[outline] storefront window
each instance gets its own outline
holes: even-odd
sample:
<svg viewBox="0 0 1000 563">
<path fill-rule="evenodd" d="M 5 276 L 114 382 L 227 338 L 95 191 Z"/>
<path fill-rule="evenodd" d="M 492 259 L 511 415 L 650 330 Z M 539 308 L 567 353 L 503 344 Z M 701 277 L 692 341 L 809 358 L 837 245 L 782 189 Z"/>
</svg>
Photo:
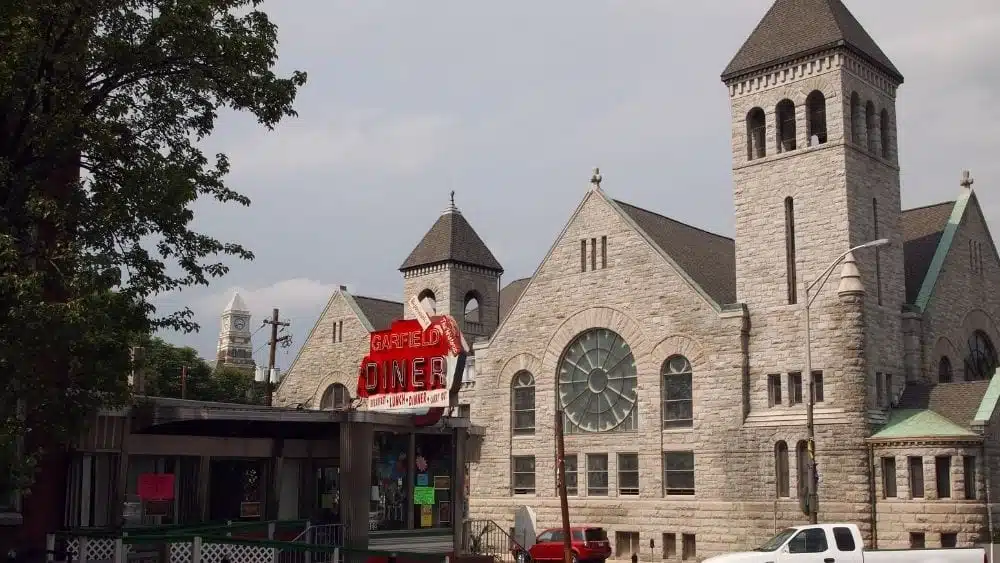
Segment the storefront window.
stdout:
<svg viewBox="0 0 1000 563">
<path fill-rule="evenodd" d="M 416 434 L 415 439 L 413 522 L 416 529 L 433 528 L 451 528 L 453 519 L 452 486 L 454 468 L 452 454 L 452 437 L 448 435 L 434 435 Z"/>
<path fill-rule="evenodd" d="M 317 501 L 318 501 L 319 513 L 318 518 L 322 521 L 331 523 L 340 521 L 340 480 L 339 467 L 323 466 L 316 468 L 316 480 L 318 496 Z"/>
<path fill-rule="evenodd" d="M 374 436 L 369 519 L 369 530 L 397 530 L 406 528 L 407 509 L 411 504 L 408 493 L 408 479 L 411 463 L 407 456 L 410 435 L 384 432 L 375 432 Z"/>
</svg>

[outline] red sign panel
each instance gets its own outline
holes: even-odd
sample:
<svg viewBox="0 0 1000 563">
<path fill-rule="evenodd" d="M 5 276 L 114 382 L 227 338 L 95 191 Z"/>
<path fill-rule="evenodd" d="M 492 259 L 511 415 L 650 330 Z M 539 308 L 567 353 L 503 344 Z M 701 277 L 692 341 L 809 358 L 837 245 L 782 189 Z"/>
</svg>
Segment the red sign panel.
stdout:
<svg viewBox="0 0 1000 563">
<path fill-rule="evenodd" d="M 370 353 L 363 359 L 359 368 L 357 395 L 362 401 L 358 409 L 403 413 L 408 412 L 418 415 L 418 424 L 434 424 L 449 405 L 452 397 L 460 389 L 467 353 L 466 345 L 455 320 L 449 316 L 434 316 L 425 330 L 418 320 L 396 320 L 389 329 L 370 333 Z"/>
<path fill-rule="evenodd" d="M 141 500 L 172 500 L 174 497 L 174 484 L 175 476 L 172 474 L 145 473 L 138 475 L 138 493 Z"/>
</svg>

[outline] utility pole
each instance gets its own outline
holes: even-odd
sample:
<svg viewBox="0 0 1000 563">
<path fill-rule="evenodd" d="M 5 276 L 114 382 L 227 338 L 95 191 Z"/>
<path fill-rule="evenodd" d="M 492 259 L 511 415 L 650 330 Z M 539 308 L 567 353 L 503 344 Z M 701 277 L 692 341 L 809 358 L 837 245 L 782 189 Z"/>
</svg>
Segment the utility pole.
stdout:
<svg viewBox="0 0 1000 563">
<path fill-rule="evenodd" d="M 563 559 L 564 563 L 572 563 L 573 557 L 571 542 L 570 524 L 565 476 L 565 463 L 563 419 L 564 417 L 562 409 L 557 409 L 556 413 L 555 426 L 557 454 L 558 488 L 558 493 L 560 500 L 563 537 Z"/>
<path fill-rule="evenodd" d="M 279 343 L 289 340 L 292 336 L 286 335 L 279 338 L 278 333 L 279 327 L 287 327 L 291 323 L 279 321 L 279 308 L 274 308 L 272 314 L 272 318 L 263 322 L 271 325 L 271 335 L 269 343 L 269 358 L 267 375 L 265 379 L 266 387 L 266 399 L 265 404 L 271 407 L 273 399 L 273 389 L 271 379 L 274 370 L 276 358 L 276 348 Z"/>
</svg>

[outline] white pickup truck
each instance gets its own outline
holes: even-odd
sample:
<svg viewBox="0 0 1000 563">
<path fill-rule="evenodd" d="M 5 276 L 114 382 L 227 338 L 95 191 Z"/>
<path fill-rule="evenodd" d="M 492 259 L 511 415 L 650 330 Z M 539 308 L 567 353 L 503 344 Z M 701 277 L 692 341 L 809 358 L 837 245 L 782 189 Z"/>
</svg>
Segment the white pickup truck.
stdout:
<svg viewBox="0 0 1000 563">
<path fill-rule="evenodd" d="M 702 563 L 989 563 L 984 548 L 964 548 L 864 550 L 862 537 L 856 524 L 837 524 L 810 525 L 786 528 L 753 551 L 730 553 L 708 558 Z"/>
</svg>

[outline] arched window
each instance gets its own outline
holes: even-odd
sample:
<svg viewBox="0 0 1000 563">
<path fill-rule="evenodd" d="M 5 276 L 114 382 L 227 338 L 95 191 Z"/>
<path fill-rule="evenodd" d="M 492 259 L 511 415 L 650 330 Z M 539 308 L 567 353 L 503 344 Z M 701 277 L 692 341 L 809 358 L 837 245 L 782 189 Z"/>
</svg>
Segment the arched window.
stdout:
<svg viewBox="0 0 1000 563">
<path fill-rule="evenodd" d="M 776 486 L 776 493 L 779 498 L 785 498 L 790 497 L 789 451 L 786 441 L 778 441 L 775 446 L 775 464 Z"/>
<path fill-rule="evenodd" d="M 797 303 L 796 249 L 795 242 L 794 202 L 792 197 L 786 197 L 784 201 L 785 213 L 786 270 L 787 298 L 788 304 L 793 304 Z"/>
<path fill-rule="evenodd" d="M 766 156 L 766 120 L 764 111 L 759 107 L 755 107 L 749 111 L 746 118 L 747 126 L 747 144 L 748 160 L 752 160 L 756 158 L 762 158 Z"/>
<path fill-rule="evenodd" d="M 822 92 L 815 90 L 809 94 L 806 100 L 807 112 L 807 132 L 809 139 L 809 146 L 813 146 L 827 142 L 826 103 L 825 97 Z"/>
<path fill-rule="evenodd" d="M 515 374 L 511 384 L 512 398 L 511 406 L 512 434 L 517 435 L 532 435 L 535 431 L 535 381 L 533 376 L 530 372 L 522 370 Z"/>
<path fill-rule="evenodd" d="M 481 312 L 480 301 L 476 292 L 471 291 L 465 296 L 464 309 L 464 320 L 468 323 L 481 323 Z"/>
<path fill-rule="evenodd" d="M 684 356 L 676 355 L 667 359 L 661 366 L 662 386 L 662 428 L 689 428 L 693 426 L 693 411 L 692 368 L 688 360 Z"/>
<path fill-rule="evenodd" d="M 883 158 L 888 159 L 890 158 L 890 152 L 891 144 L 890 139 L 889 116 L 887 109 L 882 109 L 880 116 L 881 144 L 881 153 Z"/>
<path fill-rule="evenodd" d="M 863 125 L 860 101 L 860 97 L 856 92 L 852 92 L 850 100 L 851 137 L 850 138 L 852 143 L 857 144 L 861 144 L 863 129 Z"/>
<path fill-rule="evenodd" d="M 997 353 L 991 340 L 986 333 L 977 329 L 968 340 L 968 354 L 965 360 L 965 381 L 986 380 L 992 378 L 998 364 Z"/>
<path fill-rule="evenodd" d="M 320 404 L 321 410 L 334 410 L 347 408 L 351 403 L 352 399 L 350 393 L 345 385 L 338 383 L 332 383 L 323 393 Z"/>
<path fill-rule="evenodd" d="M 778 153 L 795 150 L 796 146 L 796 134 L 795 107 L 793 102 L 787 98 L 778 103 L 775 110 L 776 116 L 776 127 L 777 147 Z"/>
<path fill-rule="evenodd" d="M 418 300 L 427 314 L 430 315 L 436 315 L 436 298 L 434 292 L 429 289 L 424 289 L 418 296 Z"/>
<path fill-rule="evenodd" d="M 808 493 L 808 482 L 810 473 L 809 468 L 808 446 L 806 440 L 800 440 L 797 444 L 796 450 L 797 466 L 797 488 L 798 498 L 805 498 Z"/>
<path fill-rule="evenodd" d="M 947 356 L 941 356 L 939 363 L 939 383 L 949 383 L 953 381 L 953 369 L 950 360 Z"/>
<path fill-rule="evenodd" d="M 874 103 L 871 101 L 867 101 L 865 108 L 865 124 L 867 139 L 867 148 L 869 153 L 876 154 L 876 144 L 878 132 L 876 126 L 876 111 Z"/>
</svg>

